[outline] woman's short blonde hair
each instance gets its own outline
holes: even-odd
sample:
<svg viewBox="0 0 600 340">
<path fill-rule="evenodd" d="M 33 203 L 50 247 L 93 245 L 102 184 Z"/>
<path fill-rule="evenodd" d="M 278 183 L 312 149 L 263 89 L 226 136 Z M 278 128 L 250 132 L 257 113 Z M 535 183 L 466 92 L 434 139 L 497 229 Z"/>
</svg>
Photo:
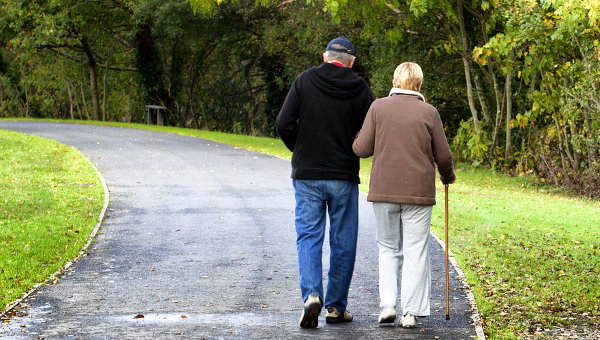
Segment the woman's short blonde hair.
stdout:
<svg viewBox="0 0 600 340">
<path fill-rule="evenodd" d="M 393 81 L 393 86 L 396 88 L 415 91 L 419 91 L 423 81 L 423 73 L 421 68 L 418 64 L 410 62 L 404 62 L 395 69 Z"/>
</svg>

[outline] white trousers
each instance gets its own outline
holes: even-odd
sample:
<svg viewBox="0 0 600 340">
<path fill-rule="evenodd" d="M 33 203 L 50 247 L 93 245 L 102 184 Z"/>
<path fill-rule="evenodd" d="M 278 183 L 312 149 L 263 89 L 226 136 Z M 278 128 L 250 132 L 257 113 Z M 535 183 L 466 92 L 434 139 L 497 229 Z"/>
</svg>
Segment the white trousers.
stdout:
<svg viewBox="0 0 600 340">
<path fill-rule="evenodd" d="M 430 229 L 432 206 L 378 202 L 372 202 L 377 222 L 377 240 L 379 251 L 379 279 L 380 307 L 395 307 L 398 296 L 398 283 L 401 282 L 401 309 L 402 315 L 410 313 L 416 316 L 430 316 L 430 310 L 431 274 L 428 241 Z"/>
</svg>

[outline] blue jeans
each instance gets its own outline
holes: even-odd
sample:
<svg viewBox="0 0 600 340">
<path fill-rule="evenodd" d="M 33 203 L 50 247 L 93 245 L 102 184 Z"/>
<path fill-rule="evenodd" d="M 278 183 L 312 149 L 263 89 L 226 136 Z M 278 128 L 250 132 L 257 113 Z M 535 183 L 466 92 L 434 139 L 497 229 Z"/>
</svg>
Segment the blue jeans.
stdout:
<svg viewBox="0 0 600 340">
<path fill-rule="evenodd" d="M 325 307 L 333 306 L 342 312 L 346 310 L 348 293 L 354 267 L 356 250 L 358 227 L 358 184 L 353 182 L 336 180 L 293 180 L 296 201 L 295 218 L 301 293 L 304 302 L 310 296 L 313 291 L 323 300 L 322 266 L 322 249 L 326 224 L 326 213 L 329 213 L 330 267 L 328 275 L 327 294 L 325 298 Z"/>
</svg>

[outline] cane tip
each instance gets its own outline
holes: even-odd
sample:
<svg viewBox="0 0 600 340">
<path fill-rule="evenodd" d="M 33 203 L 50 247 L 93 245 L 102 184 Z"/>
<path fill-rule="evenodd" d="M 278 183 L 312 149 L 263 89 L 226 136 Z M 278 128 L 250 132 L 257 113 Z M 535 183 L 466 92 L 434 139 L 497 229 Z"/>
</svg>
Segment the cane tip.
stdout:
<svg viewBox="0 0 600 340">
<path fill-rule="evenodd" d="M 445 317 L 446 320 L 450 320 L 450 318 L 449 314 L 446 314 Z"/>
</svg>

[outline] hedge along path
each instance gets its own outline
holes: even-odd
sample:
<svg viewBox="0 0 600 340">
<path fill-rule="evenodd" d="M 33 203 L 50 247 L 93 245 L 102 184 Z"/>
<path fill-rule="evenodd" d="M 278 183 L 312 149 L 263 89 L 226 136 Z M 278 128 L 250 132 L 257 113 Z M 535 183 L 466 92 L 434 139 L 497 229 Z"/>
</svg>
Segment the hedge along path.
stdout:
<svg viewBox="0 0 600 340">
<path fill-rule="evenodd" d="M 16 306 L 43 285 L 56 282 L 62 273 L 85 254 L 98 232 L 109 202 L 109 192 L 103 177 L 94 165 L 76 149 L 52 140 L 9 131 L 0 131 L 0 297 L 3 309 L 0 319 L 17 313 Z"/>
</svg>

